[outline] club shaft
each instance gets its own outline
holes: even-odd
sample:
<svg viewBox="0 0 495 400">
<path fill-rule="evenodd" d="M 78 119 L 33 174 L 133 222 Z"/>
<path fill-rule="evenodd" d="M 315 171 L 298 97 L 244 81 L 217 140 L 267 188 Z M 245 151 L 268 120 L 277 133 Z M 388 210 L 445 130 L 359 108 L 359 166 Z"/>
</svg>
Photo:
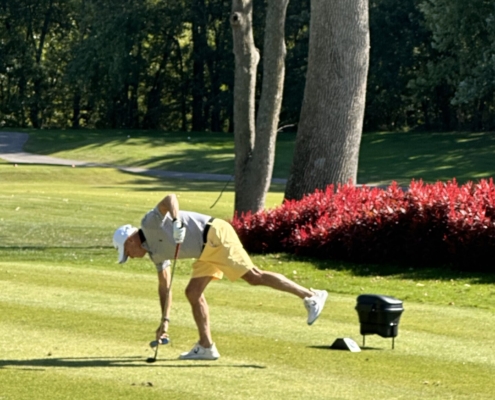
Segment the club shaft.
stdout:
<svg viewBox="0 0 495 400">
<path fill-rule="evenodd" d="M 178 244 L 177 243 L 174 257 L 174 261 L 172 267 L 170 283 L 168 288 L 167 299 L 168 301 L 168 295 L 170 292 L 172 285 L 174 274 L 178 257 L 180 246 L 180 244 Z"/>
<path fill-rule="evenodd" d="M 172 284 L 176 267 L 180 246 L 180 244 L 177 244 L 176 247 L 173 264 L 172 265 L 171 275 L 170 282 L 168 286 L 167 293 L 167 302 L 168 304 L 170 292 L 172 287 Z"/>
</svg>

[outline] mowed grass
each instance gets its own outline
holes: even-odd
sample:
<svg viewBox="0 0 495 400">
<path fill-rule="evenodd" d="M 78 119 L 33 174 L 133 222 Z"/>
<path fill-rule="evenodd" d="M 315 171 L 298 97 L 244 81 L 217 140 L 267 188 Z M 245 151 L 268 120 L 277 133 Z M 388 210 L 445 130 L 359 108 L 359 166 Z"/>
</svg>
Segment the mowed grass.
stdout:
<svg viewBox="0 0 495 400">
<path fill-rule="evenodd" d="M 26 147 L 26 151 L 72 159 L 117 165 L 128 165 L 138 167 L 164 169 L 172 171 L 233 174 L 234 162 L 234 139 L 232 134 L 200 132 L 185 133 L 142 131 L 69 131 L 43 131 L 27 130 L 31 135 Z M 412 179 L 428 182 L 445 181 L 455 178 L 461 183 L 495 176 L 495 164 L 492 159 L 495 152 L 495 135 L 491 132 L 442 132 L 438 133 L 416 132 L 374 132 L 363 134 L 360 150 L 358 178 L 359 184 L 389 185 L 393 180 L 406 187 Z M 288 178 L 294 151 L 295 133 L 279 133 L 277 141 L 273 178 Z"/>
<path fill-rule="evenodd" d="M 4 398 L 23 399 L 35 396 L 44 399 L 71 398 L 129 398 L 260 399 L 342 398 L 349 399 L 404 398 L 491 398 L 493 391 L 494 350 L 491 344 L 493 325 L 486 310 L 441 307 L 407 302 L 395 349 L 391 351 L 390 340 L 368 336 L 367 345 L 360 354 L 327 349 L 335 338 L 352 336 L 359 342 L 353 295 L 334 295 L 320 320 L 312 327 L 305 326 L 303 309 L 300 303 L 286 295 L 261 288 L 253 289 L 242 283 L 216 282 L 208 290 L 214 336 L 223 357 L 215 362 L 185 362 L 177 360 L 177 356 L 194 342 L 196 335 L 189 309 L 181 293 L 188 278 L 182 269 L 174 284 L 176 293 L 173 314 L 172 343 L 160 349 L 158 360 L 154 365 L 143 361 L 153 353 L 146 345 L 156 324 L 155 280 L 151 273 L 125 270 L 108 270 L 102 265 L 93 268 L 73 265 L 69 263 L 1 262 L 2 332 L 0 370 Z"/>
<path fill-rule="evenodd" d="M 133 260 L 121 266 L 115 262 L 116 254 L 110 243 L 114 228 L 128 222 L 138 226 L 141 216 L 171 190 L 179 195 L 182 207 L 230 219 L 233 207 L 233 193 L 228 189 L 212 209 L 225 183 L 166 180 L 124 173 L 108 168 L 78 168 L 0 164 L 0 357 L 0 399 L 16 399 L 250 399 L 492 399 L 495 392 L 495 346 L 494 341 L 495 275 L 461 273 L 444 268 L 413 268 L 388 265 L 353 265 L 330 260 L 299 259 L 280 254 L 253 257 L 256 264 L 265 269 L 282 272 L 303 285 L 330 290 L 330 299 L 320 319 L 311 328 L 305 324 L 305 311 L 299 299 L 265 288 L 224 280 L 212 283 L 206 293 L 210 306 L 213 335 L 222 357 L 216 362 L 177 361 L 178 354 L 191 348 L 198 336 L 183 292 L 189 276 L 191 261 L 179 260 L 175 276 L 170 345 L 162 347 L 154 364 L 144 362 L 154 354 L 148 346 L 160 317 L 155 269 L 148 260 Z M 337 337 L 351 337 L 361 346 L 355 298 L 362 293 L 390 294 L 404 301 L 404 309 L 393 351 L 390 339 L 369 335 L 360 354 L 328 349 Z M 281 190 L 268 195 L 268 207 L 281 202 Z"/>
</svg>

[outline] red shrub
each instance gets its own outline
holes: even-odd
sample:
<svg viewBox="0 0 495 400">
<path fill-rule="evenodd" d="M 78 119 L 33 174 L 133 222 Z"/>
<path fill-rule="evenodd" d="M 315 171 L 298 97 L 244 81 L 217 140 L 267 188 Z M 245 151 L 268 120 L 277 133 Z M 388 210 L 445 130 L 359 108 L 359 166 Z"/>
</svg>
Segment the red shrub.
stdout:
<svg viewBox="0 0 495 400">
<path fill-rule="evenodd" d="M 334 208 L 332 199 L 334 192 L 333 185 L 329 185 L 325 191 L 317 191 L 310 196 L 307 196 L 299 201 L 285 201 L 282 206 L 271 210 L 267 210 L 254 213 L 249 213 L 234 217 L 232 223 L 246 249 L 252 252 L 274 252 L 287 251 L 286 246 L 286 241 L 292 234 L 294 229 L 301 224 L 314 224 L 318 220 L 322 213 L 333 212 Z"/>
<path fill-rule="evenodd" d="M 473 269 L 487 269 L 494 264 L 493 260 L 495 247 L 495 187 L 492 180 L 488 181 L 483 180 L 476 184 L 470 183 L 463 186 L 455 193 L 456 197 L 450 204 L 448 223 L 448 228 L 445 237 L 445 242 L 452 258 L 457 264 L 469 266 Z"/>
<path fill-rule="evenodd" d="M 451 263 L 479 270 L 490 268 L 495 247 L 495 187 L 491 179 L 459 186 L 455 180 L 451 182 L 430 184 L 412 181 L 408 190 L 403 190 L 394 183 L 386 189 L 353 186 L 349 184 L 336 187 L 330 186 L 324 191 L 317 191 L 299 201 L 287 201 L 277 208 L 234 218 L 232 222 L 247 250 L 253 252 L 286 252 L 323 258 L 334 258 L 351 260 L 360 262 L 401 261 L 420 263 Z"/>
</svg>

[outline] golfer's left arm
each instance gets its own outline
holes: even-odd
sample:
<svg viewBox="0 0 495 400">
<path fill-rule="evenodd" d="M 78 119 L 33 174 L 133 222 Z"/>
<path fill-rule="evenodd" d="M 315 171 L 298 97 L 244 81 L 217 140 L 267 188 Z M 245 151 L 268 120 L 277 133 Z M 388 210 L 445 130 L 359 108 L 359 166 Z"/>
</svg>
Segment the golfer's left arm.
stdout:
<svg viewBox="0 0 495 400">
<path fill-rule="evenodd" d="M 156 332 L 156 339 L 158 340 L 168 331 L 171 306 L 172 302 L 172 290 L 168 291 L 170 280 L 170 268 L 164 268 L 163 271 L 158 271 L 158 290 L 161 312 L 161 317 L 160 324 Z"/>
</svg>

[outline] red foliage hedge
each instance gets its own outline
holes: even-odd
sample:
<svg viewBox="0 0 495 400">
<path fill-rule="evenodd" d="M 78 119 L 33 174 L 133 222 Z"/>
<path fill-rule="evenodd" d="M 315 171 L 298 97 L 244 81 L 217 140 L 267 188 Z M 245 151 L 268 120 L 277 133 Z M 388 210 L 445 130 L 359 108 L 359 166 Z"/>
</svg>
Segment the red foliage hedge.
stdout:
<svg viewBox="0 0 495 400">
<path fill-rule="evenodd" d="M 418 264 L 451 264 L 473 271 L 495 271 L 495 187 L 491 179 L 460 185 L 454 180 L 444 183 L 426 184 L 421 181 L 412 181 L 409 188 L 403 190 L 395 182 L 386 189 L 353 186 L 349 184 L 335 188 L 332 184 L 324 191 L 319 190 L 299 201 L 286 201 L 278 208 L 236 216 L 232 223 L 246 249 L 251 252 L 262 253 L 284 252 L 321 258 L 346 260 L 358 262 L 404 262 Z"/>
</svg>

